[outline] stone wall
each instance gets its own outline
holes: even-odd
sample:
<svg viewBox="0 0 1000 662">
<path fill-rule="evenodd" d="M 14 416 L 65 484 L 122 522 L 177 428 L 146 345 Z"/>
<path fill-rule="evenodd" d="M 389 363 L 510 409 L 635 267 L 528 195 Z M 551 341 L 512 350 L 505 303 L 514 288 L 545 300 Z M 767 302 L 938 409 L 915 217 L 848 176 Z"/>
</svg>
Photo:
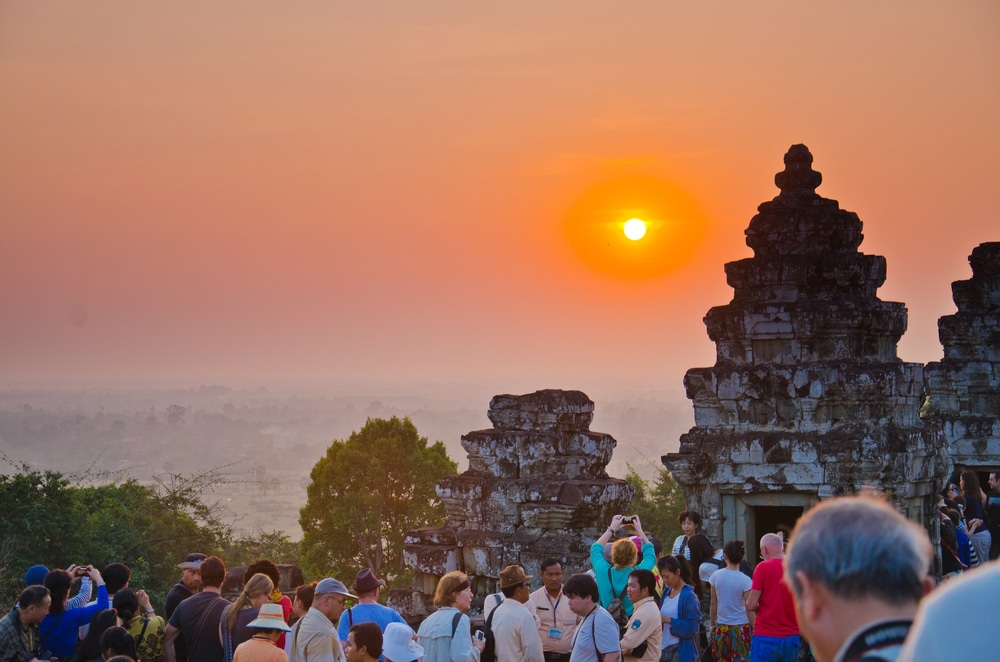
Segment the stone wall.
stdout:
<svg viewBox="0 0 1000 662">
<path fill-rule="evenodd" d="M 389 603 L 410 619 L 418 620 L 432 611 L 431 599 L 439 577 L 450 570 L 462 570 L 470 576 L 478 602 L 495 589 L 500 570 L 510 563 L 521 563 L 529 574 L 537 577 L 541 561 L 550 556 L 561 559 L 568 573 L 588 567 L 590 545 L 601 533 L 614 514 L 624 513 L 634 489 L 622 480 L 608 477 L 605 470 L 617 442 L 610 435 L 589 431 L 595 404 L 580 391 L 543 390 L 523 396 L 497 395 L 491 400 L 488 416 L 494 428 L 471 432 L 462 437 L 462 445 L 468 453 L 469 470 L 440 482 L 436 490 L 446 509 L 445 526 L 407 532 L 404 551 L 405 563 L 415 571 L 413 588 L 393 591 Z"/>
<path fill-rule="evenodd" d="M 688 370 L 683 383 L 695 409 L 695 427 L 681 437 L 680 451 L 662 457 L 685 493 L 688 506 L 702 513 L 707 534 L 717 543 L 734 538 L 753 540 L 765 531 L 755 531 L 753 518 L 765 508 L 807 508 L 824 498 L 874 488 L 885 491 L 912 518 L 927 521 L 937 478 L 945 471 L 944 441 L 938 429 L 921 423 L 920 409 L 925 397 L 923 364 L 900 362 L 895 349 L 908 321 L 904 304 L 879 300 L 875 293 L 886 277 L 885 258 L 857 252 L 863 237 L 859 216 L 814 193 L 822 175 L 812 169 L 812 156 L 804 145 L 793 145 L 785 156 L 785 169 L 774 177 L 781 194 L 760 205 L 745 234 L 755 256 L 727 264 L 724 268 L 735 295 L 729 304 L 710 309 L 704 321 L 718 351 L 715 366 Z"/>
</svg>

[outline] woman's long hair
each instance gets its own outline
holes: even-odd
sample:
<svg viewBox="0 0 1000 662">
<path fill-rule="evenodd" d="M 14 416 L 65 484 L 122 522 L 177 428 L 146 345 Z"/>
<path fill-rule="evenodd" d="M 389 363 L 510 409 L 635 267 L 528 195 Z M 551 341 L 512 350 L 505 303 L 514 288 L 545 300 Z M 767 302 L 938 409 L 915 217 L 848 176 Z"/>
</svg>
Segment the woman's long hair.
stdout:
<svg viewBox="0 0 1000 662">
<path fill-rule="evenodd" d="M 245 586 L 242 592 L 227 610 L 225 618 L 225 626 L 228 631 L 233 632 L 236 626 L 238 614 L 241 610 L 252 607 L 252 601 L 262 595 L 270 596 L 274 586 L 272 580 L 266 575 L 259 573 L 252 576 Z"/>
<path fill-rule="evenodd" d="M 966 500 L 973 499 L 982 504 L 980 492 L 981 492 L 979 480 L 977 474 L 971 470 L 966 470 L 961 475 L 961 481 L 963 489 L 963 493 L 966 497 Z"/>
<path fill-rule="evenodd" d="M 49 610 L 49 614 L 57 614 L 63 611 L 73 582 L 73 580 L 67 571 L 61 569 L 57 569 L 49 572 L 44 579 L 43 583 L 46 588 L 48 588 L 51 596 L 51 605 Z"/>
<path fill-rule="evenodd" d="M 106 630 L 118 625 L 118 615 L 114 609 L 105 609 L 95 613 L 91 619 L 86 637 L 76 645 L 76 659 L 80 662 L 87 662 L 88 660 L 103 659 L 103 651 L 100 647 L 100 639 Z"/>
</svg>

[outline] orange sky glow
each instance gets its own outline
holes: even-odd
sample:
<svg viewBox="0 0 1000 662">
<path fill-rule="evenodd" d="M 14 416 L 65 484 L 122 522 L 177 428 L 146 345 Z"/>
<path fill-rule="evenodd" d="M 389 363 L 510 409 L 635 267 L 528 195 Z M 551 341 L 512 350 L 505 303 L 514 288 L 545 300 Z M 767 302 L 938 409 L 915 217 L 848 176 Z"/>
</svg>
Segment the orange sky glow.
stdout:
<svg viewBox="0 0 1000 662">
<path fill-rule="evenodd" d="M 715 363 L 702 319 L 709 308 L 731 300 L 722 265 L 752 254 L 742 234 L 759 203 L 777 195 L 773 179 L 790 144 L 807 144 L 825 181 L 817 192 L 858 213 L 865 226 L 862 252 L 887 256 L 889 277 L 878 296 L 908 305 L 910 326 L 899 347 L 903 361 L 939 360 L 936 318 L 954 312 L 949 283 L 970 276 L 967 256 L 978 243 L 1000 240 L 995 197 L 1000 138 L 1000 5 L 994 0 L 792 2 L 416 2 L 241 2 L 0 1 L 0 387 L 154 380 L 202 383 L 372 379 L 476 379 L 498 393 L 616 383 L 680 388 L 685 369 Z M 630 243 L 620 227 L 635 215 L 649 222 L 647 237 Z"/>
</svg>

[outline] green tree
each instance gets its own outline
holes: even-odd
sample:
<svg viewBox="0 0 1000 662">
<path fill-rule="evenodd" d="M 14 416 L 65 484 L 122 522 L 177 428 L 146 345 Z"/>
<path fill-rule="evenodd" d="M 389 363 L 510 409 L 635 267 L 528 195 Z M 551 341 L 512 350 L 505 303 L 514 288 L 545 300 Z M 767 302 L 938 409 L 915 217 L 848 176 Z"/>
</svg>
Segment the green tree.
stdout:
<svg viewBox="0 0 1000 662">
<path fill-rule="evenodd" d="M 644 479 L 631 464 L 627 464 L 628 470 L 625 480 L 636 489 L 629 506 L 629 513 L 639 515 L 644 531 L 657 537 L 668 551 L 673 541 L 681 532 L 677 517 L 685 507 L 685 500 L 679 485 L 667 469 L 663 467 L 656 467 L 656 473 L 651 481 Z"/>
<path fill-rule="evenodd" d="M 213 470 L 191 477 L 173 476 L 161 479 L 156 485 L 148 486 L 131 479 L 118 482 L 99 482 L 91 475 L 72 479 L 57 472 L 32 470 L 28 465 L 15 465 L 17 472 L 0 476 L 0 537 L 0 603 L 11 604 L 22 586 L 23 573 L 29 566 L 41 563 L 51 568 L 66 567 L 71 563 L 90 564 L 100 567 L 112 562 L 123 562 L 132 569 L 132 585 L 146 590 L 155 604 L 162 604 L 162 598 L 179 576 L 176 565 L 180 557 L 192 550 L 215 554 L 225 548 L 231 536 L 231 529 L 217 518 L 213 506 L 203 501 L 204 494 L 218 479 Z"/>
<path fill-rule="evenodd" d="M 457 464 L 448 457 L 444 444 L 438 440 L 430 445 L 408 418 L 392 419 L 369 418 L 364 426 L 344 441 L 335 440 L 311 471 L 311 481 L 307 489 L 307 503 L 300 511 L 300 524 L 303 530 L 302 555 L 303 568 L 308 574 L 319 577 L 329 574 L 347 579 L 366 566 L 388 581 L 400 584 L 408 578 L 402 555 L 405 531 L 439 523 L 444 517 L 443 507 L 436 495 L 436 482 L 457 472 Z"/>
</svg>

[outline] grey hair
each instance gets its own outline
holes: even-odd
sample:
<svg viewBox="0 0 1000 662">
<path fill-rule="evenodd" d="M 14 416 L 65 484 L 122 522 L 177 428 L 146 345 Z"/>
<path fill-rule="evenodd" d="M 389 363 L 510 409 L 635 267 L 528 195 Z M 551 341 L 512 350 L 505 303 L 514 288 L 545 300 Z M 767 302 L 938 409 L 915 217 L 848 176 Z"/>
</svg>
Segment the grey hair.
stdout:
<svg viewBox="0 0 1000 662">
<path fill-rule="evenodd" d="M 768 533 L 761 537 L 760 546 L 779 553 L 784 550 L 784 541 L 781 535 L 774 533 Z"/>
<path fill-rule="evenodd" d="M 853 599 L 871 596 L 895 605 L 918 601 L 923 595 L 923 581 L 929 570 L 932 551 L 928 536 L 918 525 L 906 519 L 883 500 L 867 496 L 839 498 L 825 502 L 807 512 L 795 527 L 784 565 L 785 577 L 797 598 L 801 597 L 802 588 L 797 576 L 800 572 L 821 584 L 838 597 Z"/>
</svg>

